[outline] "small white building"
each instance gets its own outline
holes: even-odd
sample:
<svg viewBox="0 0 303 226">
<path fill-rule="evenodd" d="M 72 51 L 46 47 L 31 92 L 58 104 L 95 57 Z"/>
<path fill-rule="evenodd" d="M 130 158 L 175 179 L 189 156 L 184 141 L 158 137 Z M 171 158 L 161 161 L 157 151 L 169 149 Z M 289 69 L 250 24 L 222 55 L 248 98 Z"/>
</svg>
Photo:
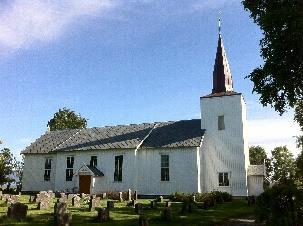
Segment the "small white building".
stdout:
<svg viewBox="0 0 303 226">
<path fill-rule="evenodd" d="M 246 108 L 242 94 L 234 91 L 231 74 L 221 35 L 219 34 L 218 44 L 213 75 L 213 88 L 211 94 L 201 97 L 201 119 L 148 123 L 133 125 L 124 125 L 82 129 L 67 130 L 47 132 L 39 138 L 22 152 L 25 157 L 24 162 L 23 191 L 36 191 L 47 190 L 92 193 L 99 193 L 109 191 L 126 191 L 127 189 L 138 190 L 139 194 L 150 195 L 167 195 L 177 192 L 209 192 L 215 190 L 230 192 L 233 196 L 245 196 L 258 193 L 263 189 L 259 182 L 253 186 L 254 180 L 248 180 L 249 157 L 246 130 Z M 248 191 L 249 187 L 255 191 Z"/>
</svg>

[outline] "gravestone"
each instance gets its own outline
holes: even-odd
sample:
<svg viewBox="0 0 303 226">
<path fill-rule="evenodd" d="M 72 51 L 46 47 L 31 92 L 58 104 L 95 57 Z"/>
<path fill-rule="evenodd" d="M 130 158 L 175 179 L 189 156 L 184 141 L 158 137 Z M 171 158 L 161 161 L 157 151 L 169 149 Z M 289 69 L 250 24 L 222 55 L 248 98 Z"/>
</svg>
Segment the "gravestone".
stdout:
<svg viewBox="0 0 303 226">
<path fill-rule="evenodd" d="M 158 202 L 163 203 L 163 196 L 159 196 L 157 200 Z"/>
<path fill-rule="evenodd" d="M 75 195 L 76 194 L 68 194 L 67 197 L 67 201 L 68 205 L 71 205 L 72 204 L 72 200 Z"/>
<path fill-rule="evenodd" d="M 50 201 L 45 199 L 45 200 L 42 199 L 38 204 L 38 209 L 41 210 L 49 209 L 50 205 Z"/>
<path fill-rule="evenodd" d="M 114 208 L 114 202 L 112 201 L 107 201 L 107 207 L 109 210 Z"/>
<path fill-rule="evenodd" d="M 196 202 L 196 197 L 197 196 L 193 195 L 191 200 L 193 201 L 191 202 Z"/>
<path fill-rule="evenodd" d="M 102 199 L 106 199 L 107 195 L 106 193 L 102 193 Z"/>
<path fill-rule="evenodd" d="M 156 200 L 151 200 L 151 201 L 150 205 L 151 209 L 155 209 L 157 207 L 157 203 Z"/>
<path fill-rule="evenodd" d="M 95 199 L 92 197 L 91 196 L 89 203 L 89 211 L 94 211 L 96 206 Z"/>
<path fill-rule="evenodd" d="M 166 201 L 165 206 L 166 207 L 171 207 L 171 202 L 170 201 Z"/>
<path fill-rule="evenodd" d="M 128 189 L 128 194 L 127 192 L 128 197 L 128 201 L 131 201 L 132 200 L 132 196 L 131 189 Z"/>
<path fill-rule="evenodd" d="M 165 207 L 162 212 L 162 216 L 161 214 L 162 220 L 167 221 L 171 221 L 172 219 L 172 212 L 171 207 Z"/>
<path fill-rule="evenodd" d="M 193 203 L 191 202 L 183 202 L 182 205 L 181 213 L 183 214 L 186 213 L 192 213 L 193 211 Z"/>
<path fill-rule="evenodd" d="M 34 195 L 30 195 L 29 198 L 29 203 L 31 203 L 35 202 L 35 196 Z"/>
<path fill-rule="evenodd" d="M 8 207 L 7 215 L 9 218 L 18 219 L 18 220 L 23 219 L 25 218 L 27 214 L 28 206 L 24 204 L 17 202 L 18 203 L 10 204 L 12 205 Z"/>
<path fill-rule="evenodd" d="M 55 218 L 56 218 L 55 223 L 56 226 L 70 226 L 72 221 L 72 217 L 71 214 L 67 213 L 62 213 L 64 214 L 57 214 Z"/>
<path fill-rule="evenodd" d="M 72 199 L 72 206 L 76 207 L 80 207 L 80 203 L 81 199 L 78 195 L 75 195 Z"/>
<path fill-rule="evenodd" d="M 122 202 L 123 202 L 123 193 L 121 192 L 119 192 L 119 201 Z"/>
<path fill-rule="evenodd" d="M 148 218 L 146 216 L 142 215 L 140 215 L 139 218 L 139 226 L 149 226 Z"/>
<path fill-rule="evenodd" d="M 102 209 L 98 209 L 98 211 L 97 222 L 101 222 L 100 223 L 104 222 L 108 222 L 110 220 L 109 213 L 109 209 L 107 208 L 100 208 Z"/>
<path fill-rule="evenodd" d="M 3 194 L 1 190 L 0 192 L 0 200 L 2 200 L 2 199 Z"/>
<path fill-rule="evenodd" d="M 135 211 L 137 214 L 141 214 L 142 208 L 142 204 L 140 203 L 136 203 L 135 206 Z"/>
<path fill-rule="evenodd" d="M 134 192 L 134 200 L 138 200 L 138 194 L 136 189 Z"/>
<path fill-rule="evenodd" d="M 96 197 L 95 200 L 95 206 L 98 207 L 99 207 L 101 202 L 101 198 L 100 197 Z"/>
<path fill-rule="evenodd" d="M 62 203 L 67 203 L 67 195 L 66 197 L 65 193 L 60 193 L 60 195 L 59 202 Z"/>
<path fill-rule="evenodd" d="M 55 216 L 59 214 L 62 215 L 60 214 L 66 213 L 67 209 L 67 203 L 63 203 L 57 202 L 56 204 L 55 202 L 54 210 L 54 214 Z"/>
</svg>

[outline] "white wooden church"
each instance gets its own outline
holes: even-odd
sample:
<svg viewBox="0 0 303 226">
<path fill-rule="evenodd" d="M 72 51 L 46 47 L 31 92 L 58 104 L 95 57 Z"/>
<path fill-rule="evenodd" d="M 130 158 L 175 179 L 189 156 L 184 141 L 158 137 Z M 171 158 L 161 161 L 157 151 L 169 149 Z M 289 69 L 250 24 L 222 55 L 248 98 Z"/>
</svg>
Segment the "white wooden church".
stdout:
<svg viewBox="0 0 303 226">
<path fill-rule="evenodd" d="M 209 192 L 215 190 L 230 192 L 233 196 L 259 195 L 263 190 L 263 184 L 264 166 L 250 166 L 247 139 L 246 107 L 242 94 L 234 91 L 232 78 L 221 35 L 219 34 L 217 50 L 213 74 L 213 87 L 211 93 L 200 98 L 201 112 L 201 119 L 148 123 L 55 131 L 49 131 L 44 134 L 22 152 L 25 157 L 24 162 L 23 191 L 36 191 L 47 190 L 96 194 L 108 191 L 124 191 L 128 189 L 137 190 L 140 195 L 167 195 L 177 192 Z"/>
</svg>

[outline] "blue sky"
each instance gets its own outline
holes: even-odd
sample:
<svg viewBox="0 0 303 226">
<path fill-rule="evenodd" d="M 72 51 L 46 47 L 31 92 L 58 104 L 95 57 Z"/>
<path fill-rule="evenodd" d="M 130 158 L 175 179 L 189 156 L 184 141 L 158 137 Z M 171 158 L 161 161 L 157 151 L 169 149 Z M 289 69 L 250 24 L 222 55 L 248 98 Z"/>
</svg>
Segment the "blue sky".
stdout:
<svg viewBox="0 0 303 226">
<path fill-rule="evenodd" d="M 244 94 L 248 110 L 249 144 L 262 144 L 268 151 L 277 145 L 286 145 L 297 153 L 293 136 L 299 133 L 297 125 L 292 122 L 292 111 L 281 117 L 270 108 L 263 108 L 258 102 L 258 96 L 252 93 L 252 83 L 244 77 L 263 62 L 259 55 L 259 40 L 262 34 L 258 27 L 254 24 L 238 0 L 91 0 L 57 1 L 27 0 L 9 1 L 1 0 L 0 5 L 0 135 L 4 143 L 0 148 L 9 147 L 16 155 L 47 130 L 46 123 L 59 108 L 67 107 L 72 109 L 89 119 L 88 127 L 147 122 L 200 118 L 199 97 L 210 93 L 212 86 L 212 74 L 218 34 L 218 15 L 222 20 L 222 30 L 224 43 L 232 73 L 235 90 Z"/>
</svg>

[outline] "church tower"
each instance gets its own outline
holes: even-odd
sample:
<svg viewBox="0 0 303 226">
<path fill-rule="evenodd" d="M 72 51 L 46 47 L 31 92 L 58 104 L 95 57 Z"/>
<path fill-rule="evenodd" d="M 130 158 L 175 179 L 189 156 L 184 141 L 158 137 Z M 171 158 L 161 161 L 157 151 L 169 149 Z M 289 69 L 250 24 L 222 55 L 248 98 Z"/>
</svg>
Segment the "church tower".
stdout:
<svg viewBox="0 0 303 226">
<path fill-rule="evenodd" d="M 248 148 L 246 130 L 246 106 L 242 94 L 234 91 L 232 77 L 223 43 L 219 25 L 219 32 L 218 43 L 213 73 L 213 87 L 210 94 L 200 98 L 201 114 L 201 128 L 206 130 L 200 155 L 201 169 L 201 188 L 203 192 L 209 192 L 215 190 L 224 191 L 236 196 L 247 196 L 247 168 L 249 164 Z"/>
</svg>

